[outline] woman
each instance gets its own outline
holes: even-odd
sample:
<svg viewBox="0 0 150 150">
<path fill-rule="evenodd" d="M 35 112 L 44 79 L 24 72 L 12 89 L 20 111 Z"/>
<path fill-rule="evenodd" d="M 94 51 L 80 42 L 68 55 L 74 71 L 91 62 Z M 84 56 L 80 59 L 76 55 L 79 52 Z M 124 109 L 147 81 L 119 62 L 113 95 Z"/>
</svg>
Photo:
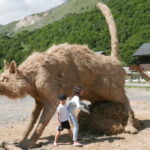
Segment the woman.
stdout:
<svg viewBox="0 0 150 150">
<path fill-rule="evenodd" d="M 79 143 L 78 140 L 78 134 L 79 126 L 78 121 L 75 115 L 75 109 L 77 109 L 77 108 L 89 114 L 89 112 L 82 104 L 81 106 L 80 97 L 82 94 L 82 87 L 80 86 L 76 86 L 73 90 L 73 92 L 70 100 L 68 104 L 68 108 L 70 117 L 72 122 L 74 126 L 73 131 L 73 136 L 74 146 L 81 146 L 83 145 Z"/>
</svg>

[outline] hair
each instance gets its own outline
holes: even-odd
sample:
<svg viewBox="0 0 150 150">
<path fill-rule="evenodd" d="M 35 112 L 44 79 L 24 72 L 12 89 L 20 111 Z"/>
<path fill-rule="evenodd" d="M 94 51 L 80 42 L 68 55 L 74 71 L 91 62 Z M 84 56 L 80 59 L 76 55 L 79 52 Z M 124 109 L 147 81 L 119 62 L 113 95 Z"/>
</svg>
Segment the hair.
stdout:
<svg viewBox="0 0 150 150">
<path fill-rule="evenodd" d="M 82 87 L 78 85 L 79 86 L 75 86 L 72 92 L 71 98 L 76 95 L 80 97 L 80 92 L 81 92 L 83 88 Z"/>
<path fill-rule="evenodd" d="M 66 100 L 67 96 L 66 94 L 60 94 L 59 96 L 58 94 L 58 99 L 61 100 Z"/>
</svg>

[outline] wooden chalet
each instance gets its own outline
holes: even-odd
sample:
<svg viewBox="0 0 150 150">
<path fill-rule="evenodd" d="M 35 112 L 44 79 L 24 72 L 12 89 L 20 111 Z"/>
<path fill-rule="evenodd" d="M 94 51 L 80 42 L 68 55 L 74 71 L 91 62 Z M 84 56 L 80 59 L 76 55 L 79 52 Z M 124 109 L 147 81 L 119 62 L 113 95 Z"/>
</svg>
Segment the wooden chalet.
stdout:
<svg viewBox="0 0 150 150">
<path fill-rule="evenodd" d="M 145 43 L 141 45 L 138 49 L 133 55 L 133 56 L 138 57 L 139 63 L 139 65 L 135 66 L 133 66 L 129 67 L 133 70 L 133 69 L 138 71 L 143 74 L 146 78 L 150 79 L 150 43 Z"/>
</svg>

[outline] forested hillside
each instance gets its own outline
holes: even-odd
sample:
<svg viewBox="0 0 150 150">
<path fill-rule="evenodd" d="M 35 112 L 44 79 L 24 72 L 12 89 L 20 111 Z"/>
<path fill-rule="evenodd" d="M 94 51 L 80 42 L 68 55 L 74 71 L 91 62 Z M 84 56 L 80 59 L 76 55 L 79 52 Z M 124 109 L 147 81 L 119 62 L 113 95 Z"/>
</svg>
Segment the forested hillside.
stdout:
<svg viewBox="0 0 150 150">
<path fill-rule="evenodd" d="M 91 49 L 95 51 L 99 51 L 104 50 L 108 55 L 110 52 L 110 38 L 107 25 L 101 13 L 96 8 L 94 9 L 83 13 L 77 14 L 69 14 L 64 18 L 59 21 L 54 22 L 40 29 L 38 29 L 32 32 L 24 31 L 18 34 L 11 37 L 4 35 L 0 37 L 0 67 L 2 67 L 2 63 L 3 59 L 10 61 L 15 59 L 19 65 L 28 55 L 34 51 L 44 51 L 53 44 L 57 44 L 66 42 L 70 43 L 87 44 Z M 117 25 L 119 35 L 120 47 L 120 51 L 121 59 L 123 64 L 128 65 L 136 63 L 136 59 L 132 57 L 133 52 L 143 43 L 150 42 L 150 0 L 112 0 L 107 2 L 108 5 L 111 9 Z"/>
<path fill-rule="evenodd" d="M 42 27 L 55 21 L 57 21 L 61 19 L 66 16 L 66 15 L 72 13 L 70 14 L 77 13 L 82 13 L 89 10 L 94 8 L 96 3 L 101 1 L 105 2 L 109 0 L 63 0 L 66 1 L 66 2 L 59 6 L 41 13 L 35 14 L 33 15 L 40 16 L 40 17 L 43 16 L 42 19 L 34 24 L 25 26 L 20 28 L 17 27 L 17 24 L 22 20 L 15 21 L 1 27 L 0 25 L 0 34 L 9 34 L 9 35 L 14 33 L 15 32 L 20 32 L 24 30 L 32 31 L 36 29 L 38 29 Z M 31 16 L 26 16 L 28 17 L 32 16 L 30 15 Z M 44 15 L 45 14 L 47 15 Z"/>
</svg>

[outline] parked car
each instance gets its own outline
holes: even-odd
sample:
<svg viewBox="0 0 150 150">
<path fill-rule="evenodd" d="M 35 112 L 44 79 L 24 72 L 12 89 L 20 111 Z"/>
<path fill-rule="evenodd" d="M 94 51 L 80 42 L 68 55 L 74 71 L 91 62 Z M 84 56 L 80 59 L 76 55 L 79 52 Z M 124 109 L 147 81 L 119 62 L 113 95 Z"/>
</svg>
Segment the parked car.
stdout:
<svg viewBox="0 0 150 150">
<path fill-rule="evenodd" d="M 138 83 L 140 83 L 140 79 L 135 79 L 131 80 L 131 82 Z"/>
<path fill-rule="evenodd" d="M 146 80 L 144 79 L 134 79 L 132 80 L 131 81 L 131 82 L 136 83 L 146 83 Z"/>
<path fill-rule="evenodd" d="M 144 79 L 140 79 L 141 83 L 146 83 L 146 80 Z"/>
</svg>

